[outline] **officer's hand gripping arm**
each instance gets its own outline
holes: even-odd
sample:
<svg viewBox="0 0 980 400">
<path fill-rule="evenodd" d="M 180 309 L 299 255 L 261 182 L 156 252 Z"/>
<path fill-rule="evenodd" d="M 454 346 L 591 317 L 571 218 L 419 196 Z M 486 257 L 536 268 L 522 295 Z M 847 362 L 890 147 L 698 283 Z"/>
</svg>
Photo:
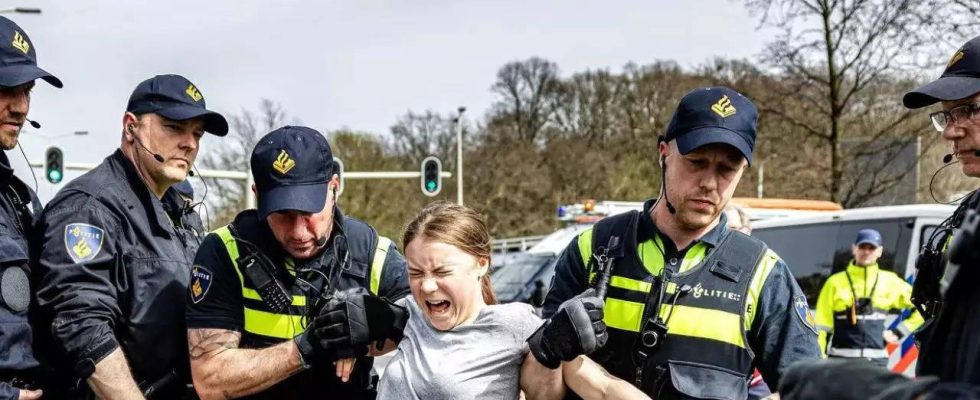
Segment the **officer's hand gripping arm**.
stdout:
<svg viewBox="0 0 980 400">
<path fill-rule="evenodd" d="M 396 343 L 401 340 L 408 317 L 408 310 L 385 299 L 355 290 L 339 293 L 322 308 L 315 322 L 316 328 L 310 329 L 309 337 L 299 341 L 301 349 L 305 349 L 304 354 L 316 357 L 318 353 L 332 361 L 366 355 L 370 343 L 376 343 L 375 348 L 380 350 L 384 347 L 392 350 L 392 346 L 382 346 L 387 339 Z"/>
<path fill-rule="evenodd" d="M 562 361 L 569 361 L 580 355 L 588 354 L 604 346 L 608 337 L 603 312 L 604 304 L 602 299 L 595 297 L 594 289 L 590 289 L 560 305 L 557 312 L 538 329 L 528 340 L 531 352 L 541 364 L 551 369 L 558 368 Z"/>
</svg>

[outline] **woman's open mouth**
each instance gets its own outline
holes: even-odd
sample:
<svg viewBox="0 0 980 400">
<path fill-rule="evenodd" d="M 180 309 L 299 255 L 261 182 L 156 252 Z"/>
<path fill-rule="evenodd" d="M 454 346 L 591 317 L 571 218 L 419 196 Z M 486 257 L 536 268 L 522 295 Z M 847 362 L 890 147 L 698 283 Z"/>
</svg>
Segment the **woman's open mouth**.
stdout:
<svg viewBox="0 0 980 400">
<path fill-rule="evenodd" d="M 445 300 L 427 300 L 425 301 L 428 311 L 432 314 L 442 314 L 448 311 L 450 306 L 450 302 Z"/>
</svg>

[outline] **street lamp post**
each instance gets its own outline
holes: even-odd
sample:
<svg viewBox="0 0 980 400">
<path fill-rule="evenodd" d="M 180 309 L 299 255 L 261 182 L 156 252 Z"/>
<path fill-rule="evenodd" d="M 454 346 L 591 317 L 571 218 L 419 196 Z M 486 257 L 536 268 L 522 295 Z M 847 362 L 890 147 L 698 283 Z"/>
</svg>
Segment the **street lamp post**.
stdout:
<svg viewBox="0 0 980 400">
<path fill-rule="evenodd" d="M 462 148 L 462 115 L 467 109 L 461 105 L 458 109 L 458 114 L 454 121 L 456 125 L 457 153 L 457 163 L 456 170 L 458 183 L 457 186 L 457 202 L 459 205 L 463 205 L 463 171 Z"/>
</svg>

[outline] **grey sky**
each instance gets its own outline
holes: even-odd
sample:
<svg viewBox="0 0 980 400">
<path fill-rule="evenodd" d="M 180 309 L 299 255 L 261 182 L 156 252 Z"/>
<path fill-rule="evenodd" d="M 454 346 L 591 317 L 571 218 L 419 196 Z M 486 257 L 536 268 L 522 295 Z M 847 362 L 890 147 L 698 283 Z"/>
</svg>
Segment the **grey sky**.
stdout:
<svg viewBox="0 0 980 400">
<path fill-rule="evenodd" d="M 5 1 L 0 7 L 28 6 L 43 8 L 41 16 L 7 14 L 27 31 L 38 53 L 40 65 L 64 80 L 65 89 L 57 90 L 40 81 L 33 94 L 31 117 L 43 124 L 40 134 L 27 132 L 20 137 L 30 159 L 41 160 L 45 148 L 56 141 L 64 150 L 67 162 L 98 162 L 119 145 L 121 118 L 129 95 L 137 83 L 157 73 L 182 73 L 199 86 L 211 109 L 227 114 L 255 108 L 263 96 L 281 103 L 290 115 L 319 130 L 346 128 L 384 134 L 397 117 L 409 110 L 448 112 L 465 104 L 470 118 L 482 116 L 494 98 L 489 88 L 499 67 L 506 62 L 538 55 L 558 63 L 564 75 L 590 68 L 619 68 L 627 62 L 647 63 L 660 59 L 672 59 L 689 68 L 715 57 L 752 57 L 760 51 L 766 40 L 740 2 L 726 0 L 546 1 L 497 0 L 493 1 L 218 1 Z M 19 176 L 31 181 L 19 152 L 9 152 Z M 53 190 L 39 175 L 41 199 L 49 199 Z M 46 139 L 78 130 L 90 131 L 90 136 Z M 206 135 L 202 151 L 219 144 L 219 139 Z"/>
</svg>

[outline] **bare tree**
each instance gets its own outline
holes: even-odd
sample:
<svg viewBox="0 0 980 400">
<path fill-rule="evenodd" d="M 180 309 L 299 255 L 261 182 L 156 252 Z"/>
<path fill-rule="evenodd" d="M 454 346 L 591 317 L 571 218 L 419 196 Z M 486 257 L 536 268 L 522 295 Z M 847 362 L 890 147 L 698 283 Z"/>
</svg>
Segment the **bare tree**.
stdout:
<svg viewBox="0 0 980 400">
<path fill-rule="evenodd" d="M 410 111 L 399 119 L 390 129 L 391 137 L 391 147 L 395 153 L 406 157 L 409 162 L 416 164 L 426 157 L 435 155 L 442 160 L 444 169 L 454 168 L 455 160 L 455 124 L 452 116 L 442 116 L 430 110 L 420 114 Z"/>
<path fill-rule="evenodd" d="M 558 92 L 560 96 L 554 108 L 554 118 L 557 129 L 564 132 L 564 136 L 582 138 L 590 144 L 598 144 L 610 139 L 625 128 L 621 125 L 624 120 L 618 101 L 625 89 L 624 81 L 621 77 L 606 70 L 580 72 L 560 82 Z"/>
<path fill-rule="evenodd" d="M 845 206 L 856 206 L 864 196 L 854 196 L 845 185 L 848 181 L 845 166 L 847 162 L 840 144 L 849 136 L 905 138 L 912 141 L 928 129 L 920 112 L 907 111 L 897 105 L 900 91 L 888 91 L 896 96 L 888 99 L 873 98 L 880 82 L 897 82 L 923 59 L 935 58 L 937 51 L 930 35 L 931 24 L 936 22 L 927 3 L 919 0 L 747 0 L 748 9 L 761 16 L 762 24 L 780 29 L 782 33 L 764 50 L 763 61 L 779 70 L 778 82 L 756 97 L 760 110 L 779 117 L 804 134 L 819 139 L 830 155 L 829 174 L 823 185 L 831 200 L 843 202 Z M 891 179 L 882 179 L 881 185 L 894 184 Z"/>
<path fill-rule="evenodd" d="M 525 143 L 536 144 L 553 113 L 553 102 L 558 89 L 559 76 L 558 68 L 555 63 L 535 57 L 524 61 L 507 63 L 497 72 L 497 80 L 490 89 L 502 97 L 493 106 L 490 124 L 502 124 L 519 140 Z"/>
<path fill-rule="evenodd" d="M 230 130 L 227 136 L 220 139 L 221 145 L 216 147 L 200 161 L 204 168 L 211 169 L 250 172 L 249 161 L 251 153 L 259 139 L 269 132 L 286 124 L 287 116 L 282 106 L 268 99 L 261 99 L 257 113 L 243 108 L 240 114 L 230 116 Z M 219 226 L 226 224 L 232 220 L 236 214 L 246 208 L 246 191 L 251 190 L 244 181 L 207 178 L 209 192 L 206 200 L 209 208 L 207 214 L 209 223 Z"/>
</svg>

